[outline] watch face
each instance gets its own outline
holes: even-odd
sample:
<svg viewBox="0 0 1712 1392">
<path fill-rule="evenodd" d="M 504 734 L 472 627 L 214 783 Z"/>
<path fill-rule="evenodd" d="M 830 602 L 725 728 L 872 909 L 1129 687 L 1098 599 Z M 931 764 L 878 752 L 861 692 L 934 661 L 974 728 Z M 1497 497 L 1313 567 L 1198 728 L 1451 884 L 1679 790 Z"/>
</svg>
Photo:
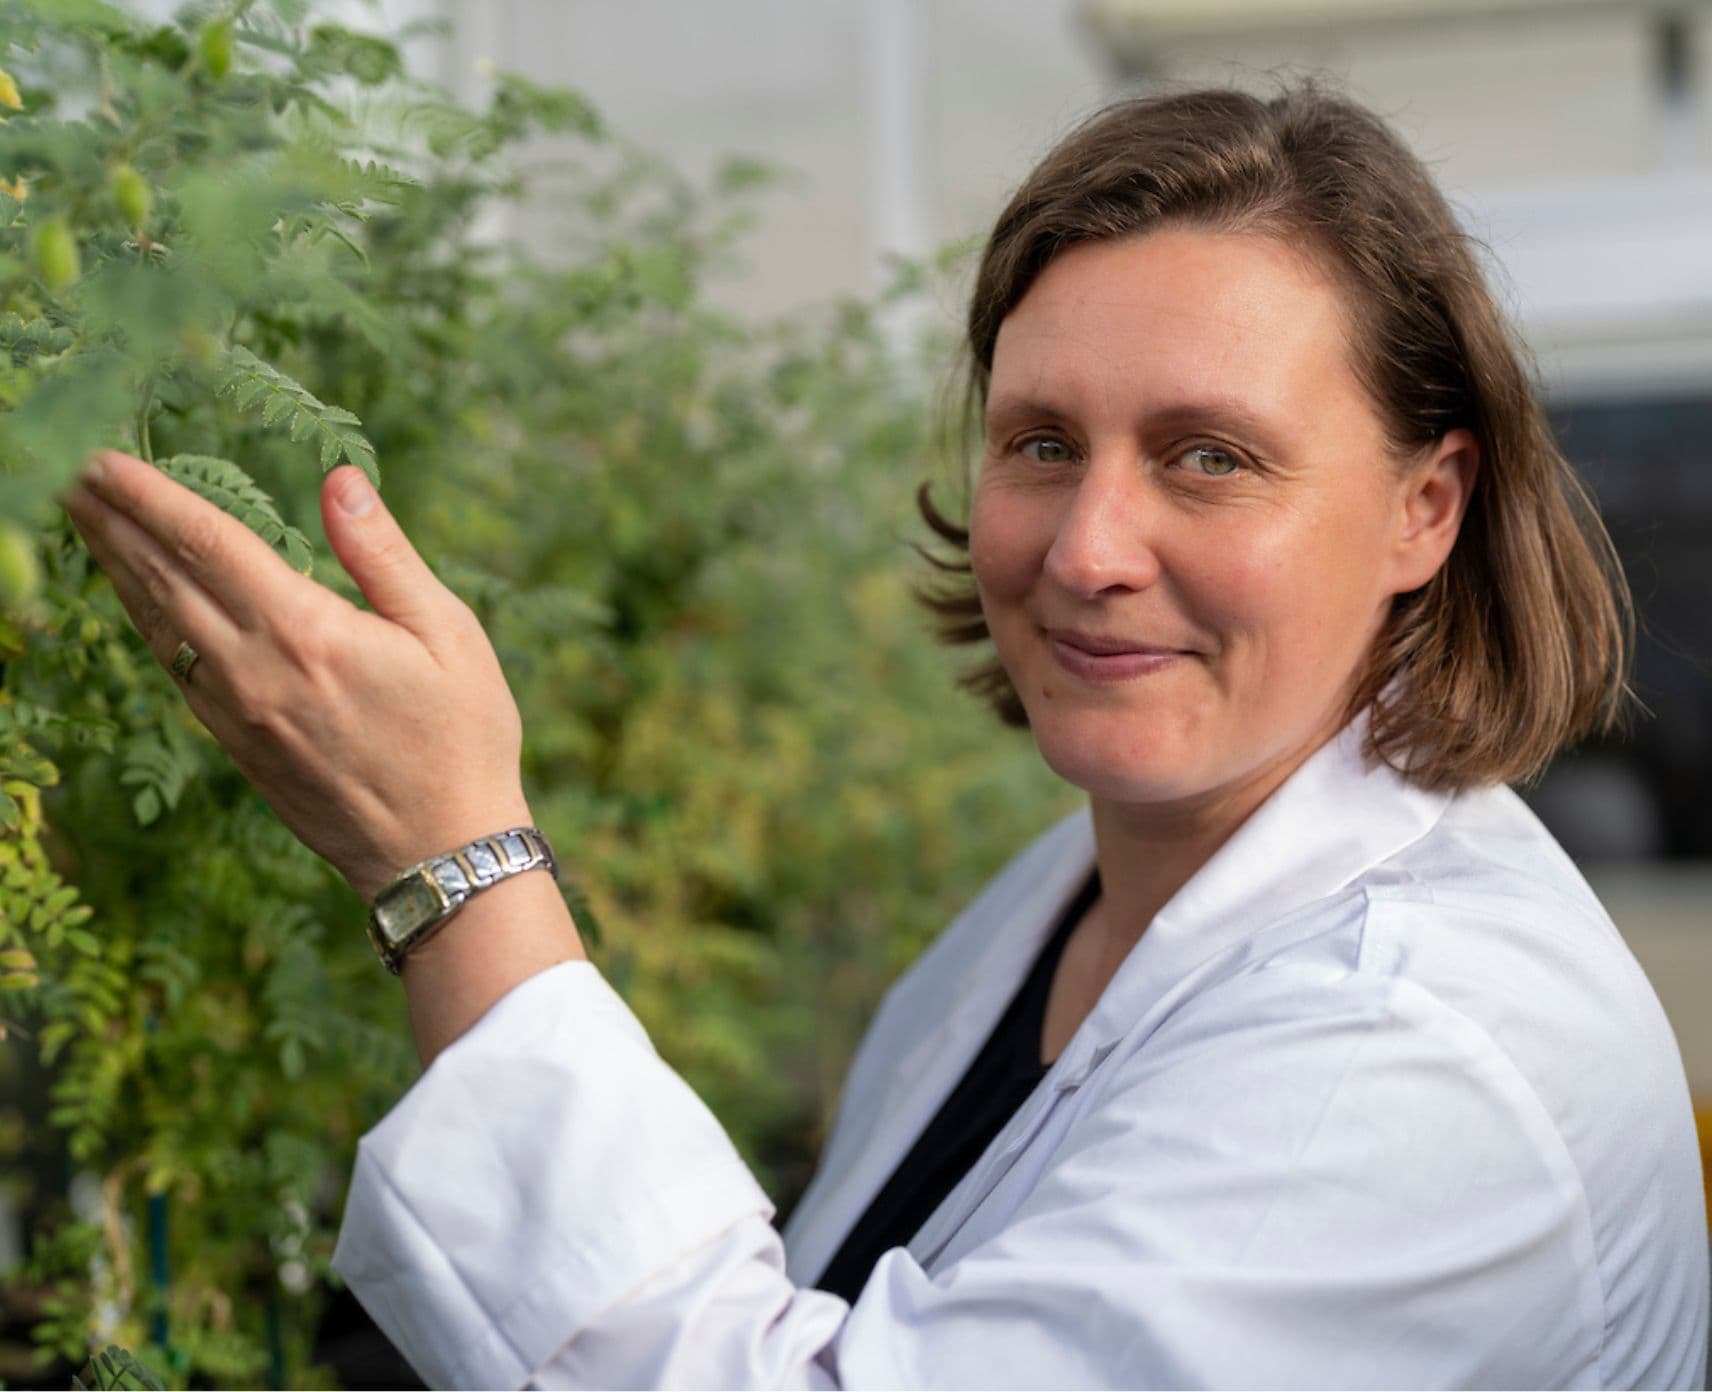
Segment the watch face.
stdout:
<svg viewBox="0 0 1712 1392">
<path fill-rule="evenodd" d="M 430 886 L 418 878 L 411 878 L 375 902 L 374 911 L 379 928 L 388 941 L 395 944 L 412 929 L 435 916 L 441 908 L 440 898 Z"/>
</svg>

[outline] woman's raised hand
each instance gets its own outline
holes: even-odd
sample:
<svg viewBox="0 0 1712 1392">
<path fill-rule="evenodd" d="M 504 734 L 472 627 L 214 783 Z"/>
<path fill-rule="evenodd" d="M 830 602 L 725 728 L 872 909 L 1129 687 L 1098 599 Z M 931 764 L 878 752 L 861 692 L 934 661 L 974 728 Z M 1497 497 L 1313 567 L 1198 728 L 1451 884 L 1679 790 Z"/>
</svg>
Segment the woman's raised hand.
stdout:
<svg viewBox="0 0 1712 1392">
<path fill-rule="evenodd" d="M 109 450 L 100 454 L 64 502 L 69 515 L 157 659 L 168 666 L 183 641 L 200 656 L 180 685 L 192 710 L 296 837 L 338 869 L 366 902 L 404 867 L 478 837 L 532 821 L 520 781 L 521 719 L 491 644 L 472 611 L 435 577 L 359 469 L 346 464 L 328 474 L 321 490 L 322 521 L 334 553 L 373 607 L 369 613 L 299 573 L 247 526 L 140 459 Z"/>
</svg>

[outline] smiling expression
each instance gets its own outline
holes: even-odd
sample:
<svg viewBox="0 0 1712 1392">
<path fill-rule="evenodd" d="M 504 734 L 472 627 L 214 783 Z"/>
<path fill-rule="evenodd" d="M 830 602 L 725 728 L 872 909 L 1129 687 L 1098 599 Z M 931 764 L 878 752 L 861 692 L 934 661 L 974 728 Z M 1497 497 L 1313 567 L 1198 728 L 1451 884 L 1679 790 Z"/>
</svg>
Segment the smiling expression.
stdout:
<svg viewBox="0 0 1712 1392">
<path fill-rule="evenodd" d="M 1317 265 L 1275 238 L 1171 226 L 1136 238 L 1080 244 L 1052 260 L 1000 326 L 989 380 L 984 452 L 972 503 L 970 557 L 984 614 L 1000 659 L 1027 712 L 1044 759 L 1063 777 L 1098 797 L 1153 804 L 1268 791 L 1336 730 L 1394 595 L 1424 582 L 1421 557 L 1409 548 L 1408 474 L 1388 447 L 1379 413 L 1352 371 L 1341 297 Z M 1073 646 L 1056 646 L 1054 632 L 1110 639 L 1140 655 L 1090 659 Z"/>
</svg>

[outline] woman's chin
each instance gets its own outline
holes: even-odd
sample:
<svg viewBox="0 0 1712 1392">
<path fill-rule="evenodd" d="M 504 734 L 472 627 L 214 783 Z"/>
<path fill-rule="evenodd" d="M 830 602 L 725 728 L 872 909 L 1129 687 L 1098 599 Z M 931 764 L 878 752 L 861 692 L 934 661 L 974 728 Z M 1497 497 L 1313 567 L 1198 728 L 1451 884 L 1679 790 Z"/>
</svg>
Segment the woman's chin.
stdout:
<svg viewBox="0 0 1712 1392">
<path fill-rule="evenodd" d="M 1205 792 L 1207 781 L 1186 742 L 1130 737 L 1118 742 L 1043 738 L 1037 729 L 1036 740 L 1041 757 L 1059 777 L 1099 799 L 1125 803 L 1168 803 Z"/>
</svg>

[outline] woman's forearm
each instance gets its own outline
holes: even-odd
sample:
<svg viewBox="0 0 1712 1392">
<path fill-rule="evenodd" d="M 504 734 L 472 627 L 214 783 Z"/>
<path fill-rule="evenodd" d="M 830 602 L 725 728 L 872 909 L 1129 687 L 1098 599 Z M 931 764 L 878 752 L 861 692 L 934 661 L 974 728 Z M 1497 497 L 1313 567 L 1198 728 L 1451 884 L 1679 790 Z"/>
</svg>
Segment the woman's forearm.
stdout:
<svg viewBox="0 0 1712 1392">
<path fill-rule="evenodd" d="M 588 958 L 580 937 L 552 876 L 532 870 L 501 882 L 475 895 L 432 936 L 411 950 L 404 959 L 402 978 L 419 1055 L 425 1069 L 440 1051 L 457 1039 L 511 989 L 533 975 L 559 963 Z"/>
</svg>

